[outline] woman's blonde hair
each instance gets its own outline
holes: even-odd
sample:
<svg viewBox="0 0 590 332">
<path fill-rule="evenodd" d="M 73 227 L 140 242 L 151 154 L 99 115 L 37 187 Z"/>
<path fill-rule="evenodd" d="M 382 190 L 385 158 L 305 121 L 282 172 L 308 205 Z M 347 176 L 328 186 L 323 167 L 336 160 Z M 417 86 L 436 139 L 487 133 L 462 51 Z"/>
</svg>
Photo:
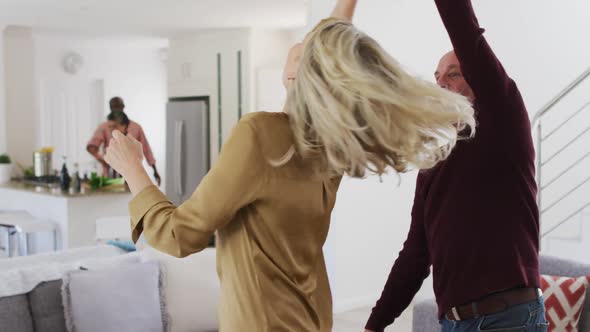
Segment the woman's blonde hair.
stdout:
<svg viewBox="0 0 590 332">
<path fill-rule="evenodd" d="M 306 158 L 320 158 L 319 171 L 334 174 L 347 174 L 354 177 L 364 177 L 367 170 L 377 174 L 383 174 L 389 165 L 399 172 L 405 172 L 413 168 L 430 168 L 448 156 L 462 132 L 474 133 L 475 125 L 471 104 L 465 97 L 445 90 L 433 84 L 411 76 L 374 40 L 357 29 L 350 22 L 334 19 L 328 19 L 319 23 L 306 38 L 296 77 L 289 89 L 286 106 L 295 140 L 297 153 Z"/>
</svg>

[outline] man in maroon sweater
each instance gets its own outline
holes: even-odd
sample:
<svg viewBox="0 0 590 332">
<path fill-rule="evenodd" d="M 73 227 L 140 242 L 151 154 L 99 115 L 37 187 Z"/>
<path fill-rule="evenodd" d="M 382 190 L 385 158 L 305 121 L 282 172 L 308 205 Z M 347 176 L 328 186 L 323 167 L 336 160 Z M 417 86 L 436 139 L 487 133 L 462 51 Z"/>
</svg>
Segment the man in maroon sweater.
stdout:
<svg viewBox="0 0 590 332">
<path fill-rule="evenodd" d="M 384 289 L 366 325 L 367 331 L 382 331 L 406 309 L 428 275 L 432 264 L 436 298 L 443 331 L 545 331 L 547 327 L 540 292 L 538 249 L 539 228 L 534 163 L 534 151 L 528 114 L 516 84 L 507 74 L 486 41 L 476 19 L 470 0 L 434 0 L 455 50 L 442 58 L 435 75 L 439 85 L 470 98 L 474 104 L 478 124 L 475 138 L 459 143 L 449 158 L 430 170 L 421 172 L 418 176 L 410 230 L 403 248 L 392 269 Z"/>
</svg>

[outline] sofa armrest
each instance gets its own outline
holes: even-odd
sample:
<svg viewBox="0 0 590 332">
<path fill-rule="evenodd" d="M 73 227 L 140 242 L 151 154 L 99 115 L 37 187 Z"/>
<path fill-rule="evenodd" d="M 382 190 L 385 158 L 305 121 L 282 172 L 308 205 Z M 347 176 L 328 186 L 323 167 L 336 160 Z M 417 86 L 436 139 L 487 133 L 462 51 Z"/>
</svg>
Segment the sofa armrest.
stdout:
<svg viewBox="0 0 590 332">
<path fill-rule="evenodd" d="M 582 276 L 586 276 L 590 275 L 590 264 L 583 263 L 551 256 L 541 255 L 540 258 L 540 268 L 541 274 L 559 276 L 577 277 Z"/>
</svg>

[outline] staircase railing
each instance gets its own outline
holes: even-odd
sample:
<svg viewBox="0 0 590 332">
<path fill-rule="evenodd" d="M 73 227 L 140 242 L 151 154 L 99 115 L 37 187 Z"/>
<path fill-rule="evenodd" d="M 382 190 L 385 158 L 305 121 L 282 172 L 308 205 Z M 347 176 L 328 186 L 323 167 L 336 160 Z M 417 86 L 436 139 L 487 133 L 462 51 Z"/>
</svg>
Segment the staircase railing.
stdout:
<svg viewBox="0 0 590 332">
<path fill-rule="evenodd" d="M 581 114 L 590 110 L 590 91 L 586 103 L 548 133 L 543 133 L 543 121 L 546 115 L 550 113 L 558 104 L 581 84 L 590 77 L 590 67 L 543 107 L 537 113 L 533 119 L 532 124 L 536 131 L 536 147 L 537 155 L 536 166 L 538 190 L 538 195 L 537 199 L 540 212 L 541 224 L 543 226 L 543 215 L 557 206 L 585 185 L 590 182 L 590 175 L 576 183 L 571 189 L 546 206 L 544 206 L 542 201 L 543 193 L 551 186 L 570 172 L 578 165 L 590 157 L 590 150 L 581 157 L 572 162 L 568 162 L 566 167 L 549 181 L 545 181 L 543 171 L 544 166 L 558 157 L 568 148 L 583 138 L 586 134 L 590 132 L 590 127 L 585 129 L 558 149 L 554 153 L 547 157 L 544 156 L 544 152 L 543 143 L 552 136 L 566 129 L 566 125 L 576 117 Z M 559 228 L 581 212 L 590 207 L 590 194 L 587 200 L 553 225 L 549 229 L 542 232 L 540 237 L 545 237 Z"/>
</svg>

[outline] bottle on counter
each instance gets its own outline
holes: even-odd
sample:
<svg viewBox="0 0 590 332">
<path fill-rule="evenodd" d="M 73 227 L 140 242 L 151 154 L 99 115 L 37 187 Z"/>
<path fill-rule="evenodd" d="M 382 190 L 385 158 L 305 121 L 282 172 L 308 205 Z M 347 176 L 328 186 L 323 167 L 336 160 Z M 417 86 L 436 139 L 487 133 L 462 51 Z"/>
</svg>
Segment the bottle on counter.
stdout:
<svg viewBox="0 0 590 332">
<path fill-rule="evenodd" d="M 81 180 L 79 174 L 79 168 L 78 163 L 74 163 L 73 174 L 72 173 L 71 185 L 71 189 L 73 193 L 77 194 L 81 192 Z"/>
<path fill-rule="evenodd" d="M 71 178 L 68 172 L 67 166 L 66 163 L 66 158 L 67 157 L 63 156 L 63 162 L 60 177 L 60 182 L 61 190 L 64 192 L 68 192 L 71 182 Z"/>
</svg>

